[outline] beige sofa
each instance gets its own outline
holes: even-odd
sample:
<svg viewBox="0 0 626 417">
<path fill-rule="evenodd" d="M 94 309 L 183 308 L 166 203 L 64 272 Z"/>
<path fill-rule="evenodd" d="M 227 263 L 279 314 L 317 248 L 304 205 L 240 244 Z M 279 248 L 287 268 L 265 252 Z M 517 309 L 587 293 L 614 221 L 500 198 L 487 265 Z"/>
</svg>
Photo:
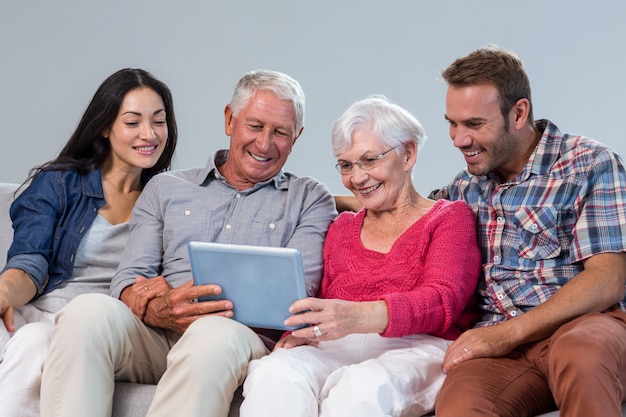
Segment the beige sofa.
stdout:
<svg viewBox="0 0 626 417">
<path fill-rule="evenodd" d="M 150 385 L 131 383 L 117 382 L 114 396 L 112 417 L 141 417 L 145 416 L 155 391 L 156 385 Z M 4 265 L 6 261 L 6 255 L 11 242 L 13 233 L 8 213 L 9 207 L 12 201 L 14 193 L 18 186 L 16 184 L 0 183 L 0 265 Z M 229 417 L 237 417 L 239 414 L 239 406 L 241 402 L 241 390 L 238 390 L 231 406 Z M 539 417 L 556 417 L 560 414 L 556 411 L 545 414 Z M 626 417 L 626 402 L 623 406 L 623 416 Z"/>
</svg>

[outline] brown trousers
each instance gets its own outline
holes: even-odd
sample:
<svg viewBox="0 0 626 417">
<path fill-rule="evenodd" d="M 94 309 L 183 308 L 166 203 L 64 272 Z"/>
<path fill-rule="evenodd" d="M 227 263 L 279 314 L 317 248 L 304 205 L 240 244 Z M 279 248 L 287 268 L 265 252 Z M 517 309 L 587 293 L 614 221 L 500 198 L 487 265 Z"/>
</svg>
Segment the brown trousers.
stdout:
<svg viewBox="0 0 626 417">
<path fill-rule="evenodd" d="M 520 346 L 507 356 L 499 358 L 480 358 L 467 361 L 453 368 L 448 374 L 437 400 L 436 417 L 470 417 L 475 416 L 528 417 L 559 409 L 561 417 L 622 417 L 621 403 L 626 401 L 626 314 L 617 308 L 607 312 L 586 314 L 562 326 L 550 337 L 541 341 Z"/>
</svg>

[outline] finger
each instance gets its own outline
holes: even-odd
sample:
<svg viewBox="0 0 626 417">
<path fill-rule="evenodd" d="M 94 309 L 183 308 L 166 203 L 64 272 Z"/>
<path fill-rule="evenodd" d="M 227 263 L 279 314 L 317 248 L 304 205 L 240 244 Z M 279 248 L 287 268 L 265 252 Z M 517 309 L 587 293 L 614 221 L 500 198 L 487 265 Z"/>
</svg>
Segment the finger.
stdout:
<svg viewBox="0 0 626 417">
<path fill-rule="evenodd" d="M 457 345 L 453 350 L 446 354 L 444 361 L 443 372 L 446 373 L 451 369 L 461 363 L 467 360 L 474 358 L 476 355 L 471 349 L 471 347 L 465 346 Z"/>
<path fill-rule="evenodd" d="M 141 319 L 142 318 L 144 317 L 147 310 L 147 307 L 149 303 L 150 299 L 146 298 L 147 297 L 143 297 L 138 299 L 137 304 L 137 309 L 140 314 Z"/>
<path fill-rule="evenodd" d="M 287 341 L 286 342 L 286 338 L 283 338 L 276 342 L 275 347 L 274 345 L 273 351 L 275 351 L 279 349 L 284 347 Z"/>
<path fill-rule="evenodd" d="M 3 321 L 6 328 L 9 332 L 14 332 L 15 330 L 14 325 L 13 310 L 10 306 L 6 311 L 3 317 Z"/>
<path fill-rule="evenodd" d="M 195 303 L 190 303 L 187 308 L 195 315 L 204 315 L 214 313 L 223 313 L 228 314 L 231 318 L 233 314 L 232 310 L 233 308 L 233 302 L 229 300 L 218 300 L 214 301 L 206 301 Z"/>
<path fill-rule="evenodd" d="M 297 338 L 301 338 L 311 340 L 311 341 L 315 340 L 319 338 L 316 334 L 314 328 L 314 326 L 310 326 L 308 327 L 302 328 L 295 330 L 293 330 L 291 334 L 295 337 Z"/>
<path fill-rule="evenodd" d="M 285 326 L 290 327 L 298 327 L 301 325 L 306 324 L 310 324 L 303 312 L 299 314 L 295 314 L 291 316 L 288 317 L 284 322 Z"/>
<path fill-rule="evenodd" d="M 297 300 L 290 306 L 289 311 L 292 313 L 298 313 L 309 310 L 312 311 L 318 311 L 323 309 L 324 304 L 323 300 L 318 299 L 313 297 L 303 298 L 304 299 Z"/>
<path fill-rule="evenodd" d="M 206 296 L 217 295 L 222 293 L 222 289 L 219 285 L 213 284 L 204 284 L 206 285 L 193 286 L 189 289 L 188 296 L 187 300 L 194 300 Z"/>
</svg>

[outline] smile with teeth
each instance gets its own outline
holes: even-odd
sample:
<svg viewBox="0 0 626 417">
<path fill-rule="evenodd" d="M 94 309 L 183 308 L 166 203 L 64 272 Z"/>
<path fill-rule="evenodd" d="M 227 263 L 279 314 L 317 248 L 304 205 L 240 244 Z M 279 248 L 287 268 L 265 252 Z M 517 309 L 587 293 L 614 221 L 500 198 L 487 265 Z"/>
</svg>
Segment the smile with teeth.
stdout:
<svg viewBox="0 0 626 417">
<path fill-rule="evenodd" d="M 155 150 L 156 149 L 156 145 L 152 145 L 148 146 L 136 147 L 134 149 L 140 152 L 151 152 Z"/>
<path fill-rule="evenodd" d="M 248 152 L 251 157 L 260 162 L 266 162 L 270 160 L 272 158 L 264 158 L 254 154 L 250 152 Z"/>
<path fill-rule="evenodd" d="M 474 150 L 476 151 L 463 151 L 463 154 L 466 156 L 473 156 L 477 155 L 482 152 L 478 150 Z"/>
<path fill-rule="evenodd" d="M 381 185 L 379 182 L 378 184 L 362 189 L 361 189 L 358 191 L 362 194 L 368 194 L 372 192 L 381 186 Z"/>
</svg>

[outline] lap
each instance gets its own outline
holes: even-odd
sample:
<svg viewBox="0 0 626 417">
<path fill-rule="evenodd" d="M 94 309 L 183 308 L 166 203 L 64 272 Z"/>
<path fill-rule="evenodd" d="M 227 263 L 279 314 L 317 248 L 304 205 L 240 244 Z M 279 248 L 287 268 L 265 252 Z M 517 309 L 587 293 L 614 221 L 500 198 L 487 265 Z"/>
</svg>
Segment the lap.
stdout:
<svg viewBox="0 0 626 417">
<path fill-rule="evenodd" d="M 19 345 L 25 347 L 39 345 L 49 340 L 49 336 L 52 329 L 55 314 L 40 310 L 31 304 L 27 304 L 14 310 L 14 326 L 17 330 L 10 332 L 0 323 L 0 361 L 3 359 L 3 350 Z"/>
<path fill-rule="evenodd" d="M 591 360 L 592 356 L 605 361 L 611 356 L 622 358 L 626 352 L 626 315 L 621 310 L 604 313 L 590 313 L 569 322 L 559 328 L 551 337 L 538 342 L 521 346 L 505 357 L 473 359 L 459 364 L 449 372 L 442 388 L 437 407 L 437 416 L 453 416 L 465 407 L 470 410 L 482 410 L 475 414 L 465 413 L 465 415 L 509 415 L 514 416 L 535 415 L 555 409 L 549 377 L 557 362 L 569 361 L 575 364 L 586 364 L 580 361 L 580 349 Z M 593 343 L 597 349 L 597 354 L 592 355 L 587 343 Z"/>
</svg>

